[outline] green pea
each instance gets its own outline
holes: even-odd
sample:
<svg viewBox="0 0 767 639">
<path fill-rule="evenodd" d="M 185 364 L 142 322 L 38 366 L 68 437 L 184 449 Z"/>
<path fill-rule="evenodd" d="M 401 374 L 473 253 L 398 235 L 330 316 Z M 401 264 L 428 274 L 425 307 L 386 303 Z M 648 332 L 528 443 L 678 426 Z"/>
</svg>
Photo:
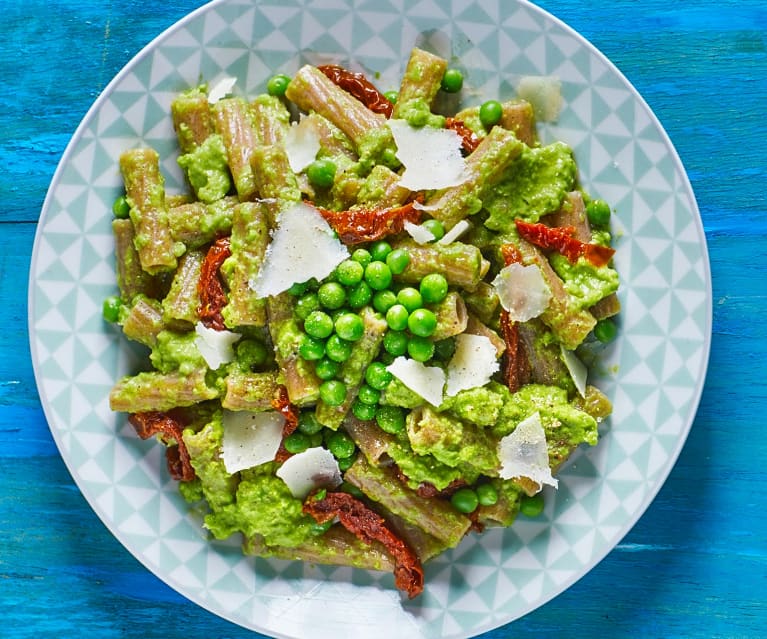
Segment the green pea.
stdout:
<svg viewBox="0 0 767 639">
<path fill-rule="evenodd" d="M 380 362 L 373 362 L 366 367 L 365 376 L 365 381 L 372 388 L 380 391 L 385 389 L 391 381 L 393 376 L 386 368 L 384 364 Z"/>
<path fill-rule="evenodd" d="M 593 331 L 596 338 L 603 343 L 608 343 L 615 339 L 617 332 L 617 327 L 614 321 L 609 318 L 605 318 L 598 321 L 594 327 Z"/>
<path fill-rule="evenodd" d="M 397 298 L 395 293 L 389 289 L 378 291 L 373 295 L 373 307 L 381 313 L 385 314 L 393 305 L 397 303 Z"/>
<path fill-rule="evenodd" d="M 314 412 L 308 411 L 301 411 L 298 420 L 298 426 L 297 430 L 307 435 L 313 435 L 321 432 L 324 427 L 316 418 Z"/>
<path fill-rule="evenodd" d="M 326 380 L 319 386 L 319 396 L 322 401 L 329 406 L 339 406 L 345 401 L 347 393 L 347 389 L 345 384 L 341 380 Z"/>
<path fill-rule="evenodd" d="M 429 231 L 434 237 L 433 241 L 437 241 L 444 237 L 445 233 L 445 229 L 443 224 L 440 220 L 434 219 L 428 219 L 421 224 L 421 226 Z"/>
<path fill-rule="evenodd" d="M 605 201 L 601 199 L 595 199 L 588 203 L 586 210 L 587 216 L 590 223 L 596 226 L 607 226 L 610 220 L 611 212 L 609 204 Z"/>
<path fill-rule="evenodd" d="M 461 70 L 454 68 L 448 68 L 445 72 L 441 81 L 441 86 L 442 90 L 448 93 L 457 93 L 462 89 L 463 83 L 463 76 Z"/>
<path fill-rule="evenodd" d="M 296 316 L 300 319 L 305 320 L 312 312 L 320 309 L 320 303 L 318 295 L 316 292 L 308 292 L 297 300 L 294 309 Z"/>
<path fill-rule="evenodd" d="M 325 441 L 328 450 L 338 459 L 347 459 L 354 455 L 357 446 L 349 435 L 343 431 L 338 431 L 328 431 Z"/>
<path fill-rule="evenodd" d="M 489 483 L 484 483 L 476 487 L 476 492 L 479 504 L 483 506 L 492 506 L 496 504 L 498 500 L 498 493 L 495 487 Z"/>
<path fill-rule="evenodd" d="M 372 261 L 372 257 L 369 251 L 363 248 L 359 248 L 354 250 L 351 256 L 352 260 L 360 263 L 364 268 Z"/>
<path fill-rule="evenodd" d="M 340 363 L 333 360 L 326 356 L 315 362 L 315 374 L 322 380 L 334 379 L 338 374 L 340 370 Z"/>
<path fill-rule="evenodd" d="M 450 501 L 455 509 L 462 513 L 469 514 L 475 511 L 479 504 L 479 500 L 477 494 L 472 488 L 464 487 L 455 492 L 451 497 Z"/>
<path fill-rule="evenodd" d="M 110 296 L 105 298 L 102 305 L 102 313 L 103 317 L 107 322 L 112 323 L 118 322 L 121 308 L 122 306 L 122 301 L 120 297 L 116 296 Z"/>
<path fill-rule="evenodd" d="M 411 312 L 408 318 L 408 328 L 413 335 L 421 337 L 430 337 L 434 332 L 437 325 L 437 319 L 435 314 L 431 310 L 424 308 L 419 308 Z"/>
<path fill-rule="evenodd" d="M 346 292 L 343 286 L 337 282 L 324 282 L 319 288 L 317 293 L 320 304 L 324 307 L 332 310 L 341 308 L 346 302 Z"/>
<path fill-rule="evenodd" d="M 420 362 L 426 362 L 433 357 L 435 348 L 434 343 L 430 339 L 420 336 L 414 335 L 408 340 L 407 351 L 411 358 Z"/>
<path fill-rule="evenodd" d="M 113 204 L 112 209 L 114 217 L 120 219 L 126 219 L 129 217 L 130 209 L 130 205 L 127 199 L 124 195 L 120 195 L 120 196 L 116 198 Z"/>
<path fill-rule="evenodd" d="M 330 188 L 334 184 L 337 168 L 335 163 L 332 160 L 325 158 L 314 160 L 306 169 L 306 174 L 309 181 L 313 186 L 324 189 Z"/>
<path fill-rule="evenodd" d="M 298 350 L 300 355 L 304 360 L 313 361 L 321 359 L 325 354 L 325 342 L 319 339 L 307 335 L 303 335 Z"/>
<path fill-rule="evenodd" d="M 322 432 L 318 432 L 310 435 L 310 447 L 318 447 L 322 446 L 323 442 L 323 437 Z M 321 425 L 323 429 L 325 427 Z"/>
<path fill-rule="evenodd" d="M 352 466 L 356 460 L 356 455 L 352 455 L 346 458 L 341 458 L 337 459 L 337 463 L 340 471 L 344 472 Z"/>
<path fill-rule="evenodd" d="M 358 400 L 366 404 L 377 405 L 380 399 L 381 392 L 367 384 L 362 384 L 358 391 Z"/>
<path fill-rule="evenodd" d="M 325 352 L 328 358 L 336 362 L 341 363 L 347 360 L 351 356 L 352 350 L 352 344 L 336 334 L 330 336 L 325 344 Z"/>
<path fill-rule="evenodd" d="M 287 451 L 294 454 L 302 452 L 309 448 L 311 443 L 310 437 L 306 434 L 298 430 L 297 430 L 284 438 L 283 443 L 284 446 Z"/>
<path fill-rule="evenodd" d="M 387 100 L 393 104 L 396 104 L 398 97 L 398 91 L 396 90 L 390 90 L 385 92 L 384 91 L 384 96 Z"/>
<path fill-rule="evenodd" d="M 383 431 L 393 435 L 401 432 L 405 429 L 406 423 L 405 411 L 401 408 L 397 406 L 379 406 L 375 412 L 375 418 L 378 425 Z"/>
<path fill-rule="evenodd" d="M 542 514 L 545 504 L 543 494 L 540 492 L 532 496 L 523 496 L 520 503 L 520 512 L 527 517 L 534 518 Z"/>
<path fill-rule="evenodd" d="M 382 290 L 387 288 L 391 285 L 392 279 L 392 272 L 385 262 L 374 260 L 366 267 L 364 277 L 371 289 L 376 290 Z"/>
<path fill-rule="evenodd" d="M 437 273 L 432 273 L 425 276 L 421 281 L 419 285 L 419 291 L 425 304 L 437 304 L 444 300 L 448 291 L 448 283 L 444 275 Z"/>
<path fill-rule="evenodd" d="M 353 309 L 359 309 L 369 304 L 373 295 L 372 290 L 368 283 L 364 281 L 362 281 L 348 290 L 348 305 Z"/>
<path fill-rule="evenodd" d="M 247 368 L 253 369 L 263 365 L 269 360 L 269 353 L 265 344 L 257 339 L 242 339 L 237 343 L 235 348 L 237 361 Z"/>
<path fill-rule="evenodd" d="M 331 317 L 325 311 L 313 311 L 304 319 L 304 329 L 307 334 L 314 338 L 323 339 L 328 337 L 332 334 L 334 326 Z"/>
<path fill-rule="evenodd" d="M 364 268 L 359 262 L 349 259 L 340 263 L 336 269 L 336 274 L 338 282 L 345 286 L 354 286 L 363 280 Z"/>
<path fill-rule="evenodd" d="M 386 352 L 396 357 L 403 355 L 407 352 L 407 347 L 409 339 L 407 335 L 404 331 L 398 331 L 388 330 L 385 334 L 383 340 L 383 346 Z"/>
<path fill-rule="evenodd" d="M 405 307 L 410 314 L 415 310 L 422 307 L 423 303 L 423 299 L 419 290 L 412 287 L 403 287 L 397 294 L 397 299 L 398 303 Z"/>
<path fill-rule="evenodd" d="M 365 329 L 363 320 L 357 313 L 342 313 L 335 321 L 335 330 L 337 335 L 343 339 L 350 341 L 356 341 L 362 338 Z"/>
<path fill-rule="evenodd" d="M 401 304 L 396 304 L 389 308 L 385 315 L 387 323 L 390 329 L 399 331 L 407 329 L 408 312 L 406 307 Z"/>
<path fill-rule="evenodd" d="M 480 107 L 479 112 L 479 117 L 482 124 L 488 129 L 495 125 L 500 121 L 503 114 L 503 108 L 500 102 L 493 100 L 485 101 Z"/>
<path fill-rule="evenodd" d="M 405 249 L 393 249 L 386 257 L 386 262 L 393 274 L 396 275 L 402 274 L 409 264 L 410 260 L 410 255 Z"/>
<path fill-rule="evenodd" d="M 276 74 L 269 78 L 266 86 L 268 94 L 272 96 L 279 97 L 284 96 L 291 79 L 290 77 L 284 74 Z"/>
<path fill-rule="evenodd" d="M 386 240 L 380 240 L 375 242 L 370 246 L 370 250 L 371 256 L 373 261 L 385 261 L 387 257 L 392 251 L 392 247 Z"/>
<path fill-rule="evenodd" d="M 352 414 L 358 419 L 362 421 L 367 421 L 375 419 L 376 409 L 375 405 L 366 404 L 362 402 L 357 397 L 352 404 Z"/>
</svg>

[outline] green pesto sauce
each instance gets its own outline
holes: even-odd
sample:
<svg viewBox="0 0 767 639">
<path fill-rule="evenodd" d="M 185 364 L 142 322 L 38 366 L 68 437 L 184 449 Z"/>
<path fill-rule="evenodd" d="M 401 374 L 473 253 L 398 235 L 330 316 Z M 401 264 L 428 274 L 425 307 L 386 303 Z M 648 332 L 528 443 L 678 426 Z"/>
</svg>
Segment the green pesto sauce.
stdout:
<svg viewBox="0 0 767 639">
<path fill-rule="evenodd" d="M 462 420 L 481 426 L 492 426 L 497 420 L 504 403 L 504 397 L 502 393 L 494 391 L 495 383 L 489 386 L 473 388 L 461 391 L 452 397 L 448 397 L 444 403 L 440 406 L 440 410 L 448 410 Z"/>
<path fill-rule="evenodd" d="M 165 373 L 177 370 L 183 374 L 191 374 L 198 370 L 208 368 L 195 343 L 196 333 L 192 331 L 183 333 L 167 330 L 158 332 L 156 345 L 152 349 L 150 359 L 154 367 L 159 371 Z"/>
<path fill-rule="evenodd" d="M 575 406 L 568 401 L 567 391 L 558 387 L 536 384 L 529 384 L 519 389 L 516 393 L 510 394 L 499 416 L 499 422 L 492 428 L 495 434 L 501 437 L 513 431 L 517 424 L 535 412 L 539 412 L 548 442 L 550 457 L 554 459 L 564 458 L 576 446 L 582 443 L 597 444 L 597 422 L 593 417 Z"/>
<path fill-rule="evenodd" d="M 295 547 L 317 534 L 318 530 L 313 519 L 302 512 L 302 501 L 293 497 L 285 482 L 272 474 L 273 464 L 269 463 L 242 472 L 237 488 L 234 502 L 224 506 L 206 516 L 205 525 L 217 539 L 223 539 L 239 531 L 247 537 L 262 536 L 266 545 L 273 546 Z"/>
<path fill-rule="evenodd" d="M 386 387 L 381 394 L 380 403 L 384 405 L 389 405 L 402 407 L 408 409 L 414 409 L 424 404 L 423 398 L 403 384 L 400 380 L 395 377 L 391 381 Z"/>
<path fill-rule="evenodd" d="M 482 428 L 447 415 L 437 413 L 429 409 L 410 413 L 407 420 L 407 430 L 409 441 L 414 452 L 421 455 L 431 455 L 440 462 L 450 467 L 460 469 L 463 477 L 475 477 L 481 474 L 495 474 L 499 466 L 499 460 L 496 453 L 496 444 Z"/>
<path fill-rule="evenodd" d="M 392 133 L 388 126 L 380 126 L 369 130 L 358 142 L 357 147 L 359 158 L 355 172 L 359 175 L 363 176 L 369 174 L 375 165 L 382 164 L 389 166 L 395 158 L 394 154 L 396 147 Z M 390 168 L 396 168 L 396 166 L 390 166 Z"/>
<path fill-rule="evenodd" d="M 395 444 L 389 446 L 387 452 L 402 472 L 408 479 L 408 486 L 413 489 L 417 489 L 420 484 L 425 482 L 434 485 L 438 490 L 442 490 L 454 481 L 463 478 L 461 470 L 447 465 L 439 461 L 432 455 L 416 455 L 406 441 L 398 440 Z"/>
<path fill-rule="evenodd" d="M 197 432 L 187 428 L 182 435 L 191 458 L 191 463 L 195 471 L 200 484 L 199 490 L 207 501 L 211 509 L 215 511 L 234 502 L 237 485 L 237 477 L 229 474 L 226 470 L 220 453 L 223 441 L 223 433 L 222 414 L 219 410 L 212 420 Z"/>
<path fill-rule="evenodd" d="M 207 137 L 204 142 L 190 152 L 180 156 L 178 160 L 179 166 L 186 171 L 187 177 L 199 200 L 208 203 L 221 199 L 228 193 L 232 185 L 229 172 L 226 153 L 222 136 L 218 134 L 214 134 Z"/>
<path fill-rule="evenodd" d="M 428 126 L 436 128 L 443 128 L 445 124 L 445 117 L 440 115 L 432 114 L 429 103 L 423 97 L 419 97 L 405 101 L 398 106 L 397 112 L 398 118 L 406 121 L 413 127 L 421 127 Z"/>
<path fill-rule="evenodd" d="M 605 297 L 617 291 L 619 284 L 619 277 L 616 270 L 608 266 L 595 266 L 582 256 L 574 263 L 570 262 L 567 258 L 558 253 L 552 253 L 549 258 L 550 263 L 555 271 L 563 281 L 565 289 L 577 302 L 577 307 L 581 309 L 589 308 Z"/>
<path fill-rule="evenodd" d="M 575 189 L 577 176 L 577 167 L 570 147 L 560 141 L 549 145 L 535 148 L 525 147 L 520 155 L 513 161 L 504 178 L 484 202 L 484 206 L 490 215 L 485 222 L 488 229 L 504 233 L 511 233 L 515 231 L 515 219 L 520 218 L 530 222 L 537 222 L 542 216 L 554 212 L 560 208 L 567 193 Z"/>
</svg>

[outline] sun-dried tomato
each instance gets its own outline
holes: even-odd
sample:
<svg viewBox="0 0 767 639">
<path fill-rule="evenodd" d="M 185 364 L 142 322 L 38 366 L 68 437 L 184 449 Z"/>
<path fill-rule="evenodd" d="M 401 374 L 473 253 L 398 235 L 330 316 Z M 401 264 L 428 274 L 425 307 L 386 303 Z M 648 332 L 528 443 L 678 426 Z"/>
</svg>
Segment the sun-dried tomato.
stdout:
<svg viewBox="0 0 767 639">
<path fill-rule="evenodd" d="M 338 65 L 322 65 L 317 68 L 335 84 L 361 102 L 372 111 L 390 118 L 394 104 L 388 100 L 363 74 L 350 71 Z"/>
<path fill-rule="evenodd" d="M 283 462 L 291 456 L 291 453 L 286 450 L 284 444 L 284 440 L 297 429 L 298 425 L 299 411 L 298 407 L 290 401 L 286 387 L 281 384 L 272 400 L 272 407 L 277 411 L 281 413 L 285 419 L 282 435 L 282 440 L 274 459 L 279 462 Z"/>
<path fill-rule="evenodd" d="M 501 334 L 506 346 L 503 356 L 502 376 L 507 386 L 512 393 L 517 391 L 524 383 L 529 374 L 529 363 L 521 342 L 519 338 L 518 324 L 512 320 L 509 314 L 505 309 L 501 309 L 499 320 Z M 500 250 L 506 266 L 522 262 L 522 256 L 516 246 L 506 243 L 501 246 Z"/>
<path fill-rule="evenodd" d="M 341 211 L 335 211 L 318 208 L 319 212 L 336 232 L 341 240 L 347 245 L 351 245 L 378 240 L 384 237 L 402 232 L 406 221 L 416 224 L 420 221 L 421 211 L 414 207 L 414 202 L 410 202 L 402 206 L 388 209 L 372 209 L 364 208 Z"/>
<path fill-rule="evenodd" d="M 571 226 L 563 227 L 550 227 L 541 223 L 531 223 L 519 219 L 515 220 L 518 232 L 526 240 L 542 248 L 556 250 L 567 258 L 570 262 L 575 263 L 581 255 L 588 261 L 596 266 L 602 266 L 607 265 L 615 252 L 612 248 L 596 244 L 582 242 L 575 237 L 575 228 Z"/>
<path fill-rule="evenodd" d="M 190 456 L 182 437 L 184 427 L 180 420 L 173 414 L 154 411 L 129 414 L 128 419 L 129 423 L 133 426 L 138 436 L 144 440 L 156 435 L 160 435 L 169 442 L 166 449 L 166 458 L 170 474 L 175 480 L 188 481 L 195 479 L 196 474 L 191 464 Z"/>
<path fill-rule="evenodd" d="M 376 540 L 385 547 L 394 560 L 394 574 L 396 587 L 406 593 L 411 600 L 422 592 L 424 578 L 422 565 L 416 553 L 392 530 L 381 516 L 352 495 L 342 492 L 327 492 L 323 498 L 311 497 L 304 503 L 303 511 L 311 516 L 320 524 L 326 523 L 337 517 L 342 525 L 365 543 L 370 544 Z"/>
<path fill-rule="evenodd" d="M 445 121 L 445 128 L 453 130 L 461 137 L 463 150 L 465 154 L 470 154 L 475 150 L 481 141 L 471 129 L 461 120 L 451 117 L 447 117 Z"/>
<path fill-rule="evenodd" d="M 226 328 L 222 314 L 223 309 L 227 302 L 227 298 L 220 275 L 220 268 L 223 263 L 231 254 L 230 237 L 222 237 L 215 241 L 209 249 L 203 262 L 197 288 L 200 301 L 198 308 L 198 313 L 200 320 L 206 327 L 224 331 Z"/>
</svg>

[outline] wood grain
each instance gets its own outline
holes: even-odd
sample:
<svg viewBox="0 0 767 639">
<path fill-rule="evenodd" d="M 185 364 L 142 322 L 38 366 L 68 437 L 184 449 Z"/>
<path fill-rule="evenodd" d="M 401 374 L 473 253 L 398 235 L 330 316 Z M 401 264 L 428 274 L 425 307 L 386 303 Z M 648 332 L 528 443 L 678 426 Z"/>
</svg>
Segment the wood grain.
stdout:
<svg viewBox="0 0 767 639">
<path fill-rule="evenodd" d="M 586 36 L 620 68 L 650 105 L 671 137 L 688 171 L 700 207 L 711 260 L 714 296 L 713 339 L 709 372 L 697 418 L 679 461 L 651 507 L 617 548 L 589 574 L 557 598 L 522 619 L 484 635 L 485 639 L 564 636 L 574 639 L 595 637 L 765 637 L 767 621 L 767 482 L 764 408 L 767 404 L 767 269 L 767 210 L 764 112 L 767 105 L 767 8 L 762 0 L 610 1 L 541 0 L 540 4 Z M 3 611 L 0 636 L 16 638 L 76 637 L 251 638 L 259 636 L 219 619 L 181 597 L 141 566 L 110 534 L 77 491 L 52 441 L 36 395 L 26 331 L 26 282 L 36 223 L 49 181 L 69 138 L 99 91 L 143 45 L 199 4 L 190 0 L 131 2 L 68 0 L 6 0 L 0 13 L 0 74 L 6 85 L 0 100 L 0 147 L 4 164 L 0 176 L 2 247 L 0 254 L 0 300 L 8 321 L 0 339 L 0 603 Z"/>
</svg>

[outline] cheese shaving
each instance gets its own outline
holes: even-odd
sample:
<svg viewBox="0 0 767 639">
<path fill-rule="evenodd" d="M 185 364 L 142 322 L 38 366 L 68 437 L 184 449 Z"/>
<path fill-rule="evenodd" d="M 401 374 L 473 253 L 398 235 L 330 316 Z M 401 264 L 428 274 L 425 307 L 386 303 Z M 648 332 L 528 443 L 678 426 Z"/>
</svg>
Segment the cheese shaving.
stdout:
<svg viewBox="0 0 767 639">
<path fill-rule="evenodd" d="M 568 350 L 563 346 L 561 346 L 561 355 L 563 360 L 580 395 L 585 398 L 588 369 L 573 351 Z"/>
<path fill-rule="evenodd" d="M 556 122 L 562 107 L 563 101 L 561 90 L 561 80 L 554 76 L 525 76 L 520 79 L 517 88 L 517 96 L 531 104 L 535 114 L 536 120 L 543 122 Z"/>
<path fill-rule="evenodd" d="M 295 498 L 304 500 L 312 490 L 320 488 L 334 488 L 342 483 L 342 477 L 337 461 L 330 451 L 321 447 L 313 447 L 290 457 L 277 470 L 275 474 L 283 480 Z"/>
<path fill-rule="evenodd" d="M 414 239 L 416 243 L 423 245 L 432 242 L 436 239 L 432 232 L 425 227 L 406 220 L 403 225 L 405 231 Z"/>
<path fill-rule="evenodd" d="M 465 160 L 461 152 L 461 137 L 452 129 L 439 129 L 427 126 L 417 128 L 402 120 L 390 119 L 388 123 L 397 147 L 396 156 L 405 168 L 399 182 L 400 186 L 414 191 L 439 189 L 460 185 L 468 179 Z"/>
<path fill-rule="evenodd" d="M 420 362 L 399 355 L 386 369 L 407 387 L 436 408 L 442 403 L 445 374 L 441 368 L 426 366 Z"/>
<path fill-rule="evenodd" d="M 197 335 L 195 339 L 195 345 L 211 370 L 216 370 L 223 364 L 231 362 L 234 358 L 234 353 L 233 344 L 241 338 L 240 334 L 225 330 L 217 330 L 209 328 L 198 322 L 195 326 L 195 331 Z"/>
<path fill-rule="evenodd" d="M 536 317 L 545 311 L 552 296 L 550 289 L 537 265 L 524 265 L 517 263 L 512 263 L 501 270 L 492 283 L 502 306 L 508 313 L 512 320 L 523 322 Z"/>
<path fill-rule="evenodd" d="M 349 257 L 349 252 L 346 246 L 340 242 L 331 228 L 316 208 L 304 203 L 297 203 L 280 213 L 277 227 L 274 231 L 262 265 L 256 277 L 250 281 L 250 286 L 260 298 L 276 295 L 290 288 L 293 284 L 304 282 L 313 277 L 320 280 L 328 276 L 338 264 Z"/>
<path fill-rule="evenodd" d="M 222 457 L 227 472 L 231 474 L 245 469 L 254 467 L 273 460 L 281 444 L 285 419 L 281 413 L 274 411 L 263 412 L 235 411 L 224 410 L 223 415 L 223 438 Z"/>
<path fill-rule="evenodd" d="M 499 475 L 502 479 L 526 478 L 538 484 L 540 490 L 544 484 L 558 487 L 558 480 L 552 477 L 545 433 L 541 422 L 540 413 L 536 412 L 517 425 L 514 431 L 500 440 L 498 448 L 498 453 L 501 464 Z"/>
<path fill-rule="evenodd" d="M 471 223 L 466 220 L 462 220 L 457 223 L 448 231 L 445 234 L 437 243 L 440 245 L 446 245 L 455 241 L 471 228 Z"/>
<path fill-rule="evenodd" d="M 303 117 L 298 123 L 292 124 L 284 138 L 284 146 L 291 169 L 294 173 L 299 173 L 315 160 L 317 154 L 320 149 L 320 136 L 313 119 Z"/>
<path fill-rule="evenodd" d="M 489 382 L 492 375 L 499 370 L 499 364 L 497 358 L 497 350 L 489 338 L 485 336 L 462 333 L 455 338 L 455 351 L 447 368 L 447 381 L 446 394 L 451 397 L 463 390 L 483 386 Z"/>
<path fill-rule="evenodd" d="M 224 77 L 213 86 L 208 93 L 208 100 L 209 104 L 214 104 L 231 93 L 236 81 L 236 77 Z"/>
</svg>

